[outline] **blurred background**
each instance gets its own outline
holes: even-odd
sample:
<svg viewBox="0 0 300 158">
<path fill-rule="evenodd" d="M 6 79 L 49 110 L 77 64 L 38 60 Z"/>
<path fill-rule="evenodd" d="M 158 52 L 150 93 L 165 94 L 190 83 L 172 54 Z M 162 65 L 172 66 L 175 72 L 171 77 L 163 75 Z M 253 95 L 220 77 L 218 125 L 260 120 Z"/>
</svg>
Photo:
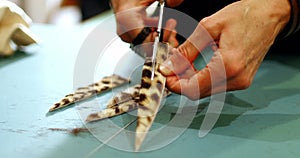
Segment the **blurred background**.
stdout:
<svg viewBox="0 0 300 158">
<path fill-rule="evenodd" d="M 109 0 L 8 0 L 15 3 L 23 9 L 31 18 L 35 23 L 48 23 L 60 25 L 71 25 L 82 22 L 86 20 L 103 12 L 110 10 Z"/>
</svg>

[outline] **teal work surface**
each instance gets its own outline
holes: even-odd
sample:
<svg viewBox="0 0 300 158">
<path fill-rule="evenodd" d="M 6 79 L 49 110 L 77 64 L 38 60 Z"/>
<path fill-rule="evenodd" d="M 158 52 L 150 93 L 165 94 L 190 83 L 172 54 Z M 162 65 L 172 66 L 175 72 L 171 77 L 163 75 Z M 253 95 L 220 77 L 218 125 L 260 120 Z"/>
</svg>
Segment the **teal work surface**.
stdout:
<svg viewBox="0 0 300 158">
<path fill-rule="evenodd" d="M 75 105 L 69 107 L 50 114 L 48 112 L 49 107 L 60 100 L 63 96 L 73 91 L 74 83 L 74 66 L 77 60 L 79 51 L 82 47 L 83 40 L 97 22 L 89 23 L 69 28 L 40 24 L 34 24 L 31 29 L 42 39 L 42 43 L 36 48 L 26 52 L 18 51 L 14 56 L 7 58 L 0 58 L 0 104 L 1 108 L 0 115 L 0 158 L 17 158 L 21 157 L 40 158 L 47 158 L 120 157 L 124 158 L 143 157 L 184 157 L 193 155 L 188 157 L 222 158 L 229 157 L 241 157 L 248 158 L 259 157 L 298 158 L 300 154 L 300 61 L 300 56 L 284 55 L 270 55 L 265 59 L 257 73 L 252 85 L 246 90 L 226 93 L 225 103 L 220 116 L 213 128 L 206 136 L 199 138 L 199 132 L 200 126 L 204 118 L 209 98 L 200 100 L 198 110 L 191 122 L 183 133 L 179 135 L 171 142 L 148 152 L 128 152 L 110 145 L 106 145 L 109 141 L 113 141 L 114 132 L 103 141 L 100 140 L 86 128 L 85 124 Z M 162 126 L 166 124 L 165 120 L 173 117 L 172 108 L 163 108 L 157 117 L 155 124 Z M 126 114 L 110 119 L 119 123 L 133 117 Z M 99 76 L 114 72 L 108 68 L 102 71 Z M 126 141 L 118 141 L 120 147 Z M 105 126 L 97 128 L 105 131 Z M 96 42 L 101 43 L 102 36 Z M 110 31 L 115 32 L 113 26 Z M 124 119 L 118 122 L 120 118 Z"/>
</svg>

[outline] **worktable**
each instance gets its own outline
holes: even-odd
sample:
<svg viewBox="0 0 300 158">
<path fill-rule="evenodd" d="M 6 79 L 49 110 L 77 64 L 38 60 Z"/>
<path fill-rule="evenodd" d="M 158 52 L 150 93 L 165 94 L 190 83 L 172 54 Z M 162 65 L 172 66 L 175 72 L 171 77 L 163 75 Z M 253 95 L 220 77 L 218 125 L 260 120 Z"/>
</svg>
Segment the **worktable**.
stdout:
<svg viewBox="0 0 300 158">
<path fill-rule="evenodd" d="M 197 113 L 188 128 L 173 142 L 161 148 L 152 151 L 135 153 L 119 150 L 104 144 L 93 136 L 89 131 L 83 131 L 76 134 L 69 132 L 73 129 L 86 127 L 74 106 L 65 109 L 52 114 L 48 114 L 49 107 L 67 94 L 74 91 L 74 67 L 82 44 L 93 28 L 102 22 L 105 17 L 99 17 L 93 21 L 70 27 L 61 27 L 48 24 L 33 24 L 31 28 L 43 41 L 38 46 L 22 51 L 17 51 L 12 57 L 0 58 L 0 136 L 1 140 L 0 158 L 18 158 L 22 157 L 35 158 L 47 158 L 118 157 L 127 158 L 146 157 L 181 157 L 232 158 L 236 157 L 251 158 L 255 157 L 290 158 L 298 158 L 300 154 L 300 59 L 299 53 L 284 55 L 276 54 L 267 56 L 259 69 L 251 86 L 246 90 L 227 92 L 225 103 L 220 117 L 212 130 L 203 138 L 198 137 L 199 128 L 205 114 L 205 109 L 201 112 Z M 120 53 L 129 51 L 129 45 L 120 41 L 117 49 Z M 113 72 L 113 68 L 109 68 L 97 72 L 96 76 L 104 76 Z M 112 55 L 106 64 L 113 64 L 115 60 L 122 59 Z M 103 33 L 109 31 L 115 33 L 115 26 L 108 30 L 103 30 Z M 209 99 L 203 99 L 200 104 L 205 104 Z M 141 58 L 137 59 L 137 63 L 142 62 Z M 102 35 L 97 42 L 101 43 Z"/>
</svg>

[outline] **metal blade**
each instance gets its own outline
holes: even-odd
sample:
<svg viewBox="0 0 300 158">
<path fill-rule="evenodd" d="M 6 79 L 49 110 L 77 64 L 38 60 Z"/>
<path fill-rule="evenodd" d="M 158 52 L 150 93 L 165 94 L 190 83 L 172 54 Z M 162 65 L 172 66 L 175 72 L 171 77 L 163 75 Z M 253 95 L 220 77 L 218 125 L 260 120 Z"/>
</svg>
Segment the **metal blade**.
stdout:
<svg viewBox="0 0 300 158">
<path fill-rule="evenodd" d="M 155 38 L 153 46 L 152 61 L 152 71 L 151 80 L 153 80 L 155 68 L 156 66 L 156 59 L 158 46 L 159 42 L 162 42 L 162 38 L 159 36 L 161 36 L 162 28 L 163 14 L 165 2 L 163 1 L 162 0 L 159 4 L 160 10 L 159 15 L 159 19 L 158 24 L 157 31 L 156 31 L 158 35 Z"/>
</svg>

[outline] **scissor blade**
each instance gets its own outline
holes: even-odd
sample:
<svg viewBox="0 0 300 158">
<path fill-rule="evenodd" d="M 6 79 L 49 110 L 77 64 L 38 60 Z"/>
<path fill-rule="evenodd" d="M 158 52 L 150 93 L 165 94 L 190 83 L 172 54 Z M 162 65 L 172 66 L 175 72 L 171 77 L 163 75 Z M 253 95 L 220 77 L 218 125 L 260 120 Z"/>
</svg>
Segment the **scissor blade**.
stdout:
<svg viewBox="0 0 300 158">
<path fill-rule="evenodd" d="M 158 47 L 159 42 L 162 42 L 162 38 L 164 37 L 161 36 L 162 32 L 162 25 L 164 9 L 165 2 L 163 1 L 162 0 L 159 4 L 160 11 L 159 14 L 159 19 L 158 24 L 157 31 L 156 31 L 158 35 L 155 38 L 153 46 L 152 59 L 152 71 L 151 80 L 153 80 L 155 68 L 156 66 L 156 59 Z"/>
<path fill-rule="evenodd" d="M 159 3 L 160 10 L 159 14 L 159 18 L 157 30 L 158 35 L 160 43 L 161 41 L 162 43 L 162 41 L 161 37 L 160 39 L 162 31 L 162 26 L 163 18 L 164 8 L 165 2 L 163 1 Z"/>
</svg>

